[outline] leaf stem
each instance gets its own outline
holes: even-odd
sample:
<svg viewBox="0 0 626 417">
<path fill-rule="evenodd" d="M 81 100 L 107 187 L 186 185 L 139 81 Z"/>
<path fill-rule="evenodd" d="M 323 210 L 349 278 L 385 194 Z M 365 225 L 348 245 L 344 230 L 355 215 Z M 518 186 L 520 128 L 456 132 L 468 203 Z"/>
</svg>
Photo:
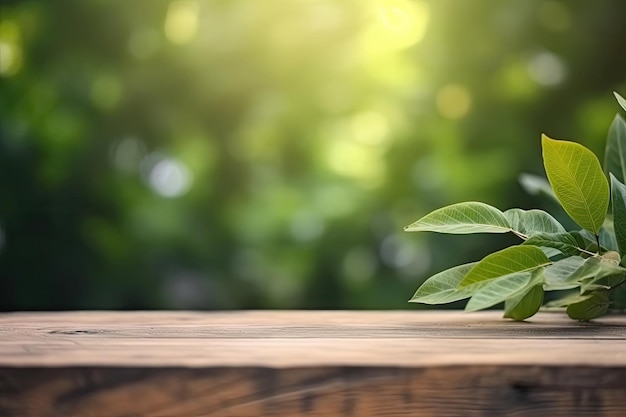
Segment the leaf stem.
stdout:
<svg viewBox="0 0 626 417">
<path fill-rule="evenodd" d="M 528 236 L 518 231 L 511 229 L 510 230 L 511 232 L 520 238 L 525 241 L 526 240 L 528 239 Z"/>
<path fill-rule="evenodd" d="M 582 248 L 578 247 L 577 249 L 581 252 L 595 257 L 600 255 L 598 253 L 592 252 Z"/>
<path fill-rule="evenodd" d="M 510 231 L 521 239 L 525 241 L 530 237 L 520 232 L 513 229 L 510 229 Z M 599 251 L 596 253 L 587 250 L 579 247 L 576 248 L 579 252 L 587 254 L 591 256 L 599 256 Z M 599 242 L 599 237 L 600 236 L 596 235 L 596 240 L 598 243 L 598 248 L 600 247 Z"/>
</svg>

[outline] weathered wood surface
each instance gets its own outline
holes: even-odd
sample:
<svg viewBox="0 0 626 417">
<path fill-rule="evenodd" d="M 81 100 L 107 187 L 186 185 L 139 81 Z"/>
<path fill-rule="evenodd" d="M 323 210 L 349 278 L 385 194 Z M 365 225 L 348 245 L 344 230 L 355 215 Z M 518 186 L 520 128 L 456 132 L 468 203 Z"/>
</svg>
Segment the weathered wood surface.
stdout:
<svg viewBox="0 0 626 417">
<path fill-rule="evenodd" d="M 576 323 L 559 314 L 539 314 L 527 323 L 504 322 L 499 311 L 478 313 L 405 311 L 400 312 L 265 311 L 261 312 L 91 312 L 0 314 L 0 416 L 66 417 L 99 416 L 113 417 L 150 416 L 168 417 L 235 416 L 527 416 L 626 416 L 626 316 L 608 316 L 593 323 Z"/>
</svg>

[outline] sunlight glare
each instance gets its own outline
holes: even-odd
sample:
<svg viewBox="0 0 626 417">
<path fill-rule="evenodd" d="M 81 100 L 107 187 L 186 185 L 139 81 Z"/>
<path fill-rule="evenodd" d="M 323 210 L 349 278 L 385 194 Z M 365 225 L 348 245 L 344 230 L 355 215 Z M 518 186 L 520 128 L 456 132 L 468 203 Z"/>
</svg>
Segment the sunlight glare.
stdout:
<svg viewBox="0 0 626 417">
<path fill-rule="evenodd" d="M 388 138 L 389 126 L 386 118 L 381 113 L 373 111 L 366 111 L 353 116 L 351 123 L 351 130 L 354 137 L 358 142 L 368 145 L 381 145 L 385 143 Z"/>
<path fill-rule="evenodd" d="M 164 29 L 167 39 L 175 44 L 182 44 L 189 43 L 196 35 L 198 27 L 199 3 L 195 0 L 176 0 L 171 2 L 168 8 Z"/>
<path fill-rule="evenodd" d="M 428 5 L 422 1 L 394 0 L 382 0 L 375 3 L 375 12 L 376 16 L 364 37 L 366 51 L 374 53 L 405 49 L 419 43 L 425 35 L 430 15 Z"/>
<path fill-rule="evenodd" d="M 22 66 L 22 49 L 20 39 L 20 31 L 18 25 L 9 20 L 0 22 L 0 76 L 7 77 L 12 76 L 18 73 Z"/>
<path fill-rule="evenodd" d="M 375 188 L 379 186 L 384 182 L 385 176 L 385 165 L 379 151 L 373 147 L 345 140 L 337 140 L 329 143 L 327 157 L 327 161 L 330 168 L 338 174 L 353 178 L 359 181 L 361 185 L 367 188 Z"/>
</svg>

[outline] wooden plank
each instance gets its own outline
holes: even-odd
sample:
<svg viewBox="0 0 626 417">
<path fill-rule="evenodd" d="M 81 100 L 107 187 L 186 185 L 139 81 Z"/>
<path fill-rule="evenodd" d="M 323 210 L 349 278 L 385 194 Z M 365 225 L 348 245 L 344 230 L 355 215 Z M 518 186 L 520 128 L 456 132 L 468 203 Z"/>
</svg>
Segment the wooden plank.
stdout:
<svg viewBox="0 0 626 417">
<path fill-rule="evenodd" d="M 623 368 L 606 372 L 593 368 L 529 367 L 481 367 L 402 368 L 384 367 L 338 367 L 274 369 L 270 368 L 83 368 L 23 369 L 3 372 L 4 387 L 0 399 L 0 412 L 4 416 L 90 416 L 95 417 L 148 416 L 152 417 L 197 416 L 353 416 L 357 417 L 378 416 L 533 416 L 570 417 L 574 416 L 623 417 L 626 409 L 624 383 L 626 372 Z"/>
<path fill-rule="evenodd" d="M 140 364 L 144 366 L 254 366 L 287 367 L 331 365 L 368 366 L 376 365 L 404 366 L 500 364 L 516 365 L 541 364 L 548 365 L 569 364 L 603 366 L 626 365 L 623 346 L 626 338 L 626 318 L 622 316 L 608 316 L 593 323 L 578 323 L 558 314 L 540 314 L 528 324 L 502 320 L 498 311 L 467 314 L 456 312 L 401 312 L 264 311 L 204 313 L 184 312 L 113 312 L 17 313 L 0 315 L 0 365 L 39 366 L 123 366 Z"/>
<path fill-rule="evenodd" d="M 504 322 L 499 311 L 468 314 L 456 312 L 427 312 L 266 311 L 260 312 L 89 312 L 0 314 L 0 416 L 193 416 L 486 416 L 583 416 L 626 416 L 626 316 L 611 315 L 592 323 L 577 323 L 557 314 L 540 314 L 527 323 Z"/>
</svg>

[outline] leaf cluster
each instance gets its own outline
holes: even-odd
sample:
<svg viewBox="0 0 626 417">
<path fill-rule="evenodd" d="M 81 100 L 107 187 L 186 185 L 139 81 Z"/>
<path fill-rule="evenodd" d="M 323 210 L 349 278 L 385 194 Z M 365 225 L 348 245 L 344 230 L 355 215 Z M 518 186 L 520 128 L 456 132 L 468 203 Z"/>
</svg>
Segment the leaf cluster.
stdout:
<svg viewBox="0 0 626 417">
<path fill-rule="evenodd" d="M 541 137 L 544 165 L 548 180 L 539 177 L 525 176 L 523 185 L 553 196 L 581 229 L 568 232 L 551 214 L 541 210 L 524 210 L 515 208 L 503 211 L 482 202 L 467 202 L 455 204 L 435 210 L 406 227 L 405 231 L 425 231 L 454 234 L 487 233 L 512 233 L 520 238 L 521 243 L 491 254 L 479 261 L 450 268 L 427 279 L 418 289 L 410 301 L 428 304 L 441 304 L 470 298 L 465 307 L 467 311 L 481 310 L 504 302 L 504 317 L 520 321 L 532 316 L 543 306 L 545 291 L 567 291 L 564 297 L 546 304 L 546 308 L 564 308 L 571 319 L 587 321 L 605 314 L 610 307 L 626 309 L 626 121 L 617 113 L 609 129 L 603 166 L 591 151 L 578 143 L 552 139 L 545 135 Z M 615 92 L 618 102 L 626 111 L 626 101 Z"/>
</svg>

